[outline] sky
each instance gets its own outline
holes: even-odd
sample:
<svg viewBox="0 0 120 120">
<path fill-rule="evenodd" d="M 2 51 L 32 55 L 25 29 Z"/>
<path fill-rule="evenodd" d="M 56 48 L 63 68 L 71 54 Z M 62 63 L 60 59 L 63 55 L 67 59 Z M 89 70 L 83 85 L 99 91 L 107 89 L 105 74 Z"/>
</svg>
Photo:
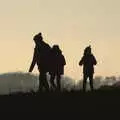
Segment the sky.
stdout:
<svg viewBox="0 0 120 120">
<path fill-rule="evenodd" d="M 75 80 L 79 80 L 82 76 L 82 68 L 78 64 L 83 54 L 84 48 L 90 44 L 92 47 L 92 51 L 96 58 L 99 64 L 95 68 L 95 75 L 106 76 L 116 75 L 116 76 L 120 75 L 120 53 L 119 55 L 120 47 L 120 6 L 119 8 L 120 0 L 13 0 L 7 1 L 9 0 L 0 0 L 0 61 L 0 73 L 13 72 L 19 71 L 28 72 L 28 70 L 32 60 L 33 52 L 35 46 L 33 40 L 33 36 L 39 32 L 42 32 L 44 40 L 51 46 L 55 44 L 59 44 L 60 48 L 61 48 L 66 59 L 67 64 L 65 67 L 65 75 L 75 79 Z M 38 74 L 37 68 L 36 66 L 33 72 Z"/>
</svg>

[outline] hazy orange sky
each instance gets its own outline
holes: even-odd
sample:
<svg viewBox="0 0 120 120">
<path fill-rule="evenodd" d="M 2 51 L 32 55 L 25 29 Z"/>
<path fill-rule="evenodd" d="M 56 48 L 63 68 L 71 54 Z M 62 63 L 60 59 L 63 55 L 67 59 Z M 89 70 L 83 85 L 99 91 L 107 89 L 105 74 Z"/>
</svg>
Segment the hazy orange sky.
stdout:
<svg viewBox="0 0 120 120">
<path fill-rule="evenodd" d="M 91 44 L 94 54 L 97 58 L 98 64 L 95 69 L 96 71 L 96 75 L 108 76 L 113 75 L 120 75 L 120 24 L 120 0 L 8 0 L 0 0 L 0 60 L 0 73 L 9 72 L 20 71 L 27 72 L 29 68 L 32 59 L 34 46 L 33 36 L 39 32 L 43 33 L 44 40 L 52 46 L 54 44 L 59 44 L 65 56 L 67 63 L 65 70 L 65 74 L 73 78 L 78 79 L 82 78 L 82 68 L 79 67 L 78 64 L 79 61 L 82 56 L 84 48 L 88 45 Z M 35 67 L 34 73 L 38 73 Z M 91 40 L 91 42 L 88 41 Z"/>
</svg>

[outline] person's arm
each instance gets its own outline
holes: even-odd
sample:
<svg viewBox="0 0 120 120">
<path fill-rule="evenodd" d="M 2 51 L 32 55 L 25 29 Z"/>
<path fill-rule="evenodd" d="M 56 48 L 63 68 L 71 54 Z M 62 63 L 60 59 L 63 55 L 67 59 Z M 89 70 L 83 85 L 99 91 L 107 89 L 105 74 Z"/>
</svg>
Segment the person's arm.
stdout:
<svg viewBox="0 0 120 120">
<path fill-rule="evenodd" d="M 96 65 L 97 63 L 97 61 L 95 57 L 93 55 L 93 64 Z"/>
<path fill-rule="evenodd" d="M 37 61 L 37 52 L 35 48 L 33 58 L 31 65 L 29 69 L 29 72 L 32 72 Z"/>
<path fill-rule="evenodd" d="M 63 58 L 63 65 L 66 65 L 66 61 L 64 55 Z"/>
<path fill-rule="evenodd" d="M 83 56 L 79 63 L 79 64 L 81 67 L 84 63 L 84 58 Z"/>
</svg>

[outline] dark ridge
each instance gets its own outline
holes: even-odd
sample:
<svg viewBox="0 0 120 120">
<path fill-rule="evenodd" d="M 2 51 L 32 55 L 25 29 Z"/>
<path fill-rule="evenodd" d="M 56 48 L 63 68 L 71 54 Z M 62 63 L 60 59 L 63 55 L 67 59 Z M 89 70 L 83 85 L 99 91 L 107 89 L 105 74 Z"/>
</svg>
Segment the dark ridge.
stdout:
<svg viewBox="0 0 120 120">
<path fill-rule="evenodd" d="M 85 113 L 85 112 L 89 113 L 100 112 L 102 109 L 102 113 L 104 111 L 111 112 L 111 111 L 115 112 L 120 106 L 120 88 L 115 88 L 105 87 L 106 86 L 102 87 L 98 90 L 92 92 L 88 91 L 90 92 L 75 91 L 73 90 L 70 92 L 66 91 L 60 92 L 34 92 L 32 91 L 28 93 L 21 93 L 21 92 L 8 95 L 1 95 L 0 98 L 0 102 L 1 110 L 6 112 L 54 112 L 81 112 Z"/>
</svg>

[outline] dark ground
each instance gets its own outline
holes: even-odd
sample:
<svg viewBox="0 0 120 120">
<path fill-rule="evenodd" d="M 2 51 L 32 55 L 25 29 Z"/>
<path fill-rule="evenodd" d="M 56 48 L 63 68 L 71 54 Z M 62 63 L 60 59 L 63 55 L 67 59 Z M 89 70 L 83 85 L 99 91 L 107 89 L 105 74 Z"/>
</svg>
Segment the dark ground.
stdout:
<svg viewBox="0 0 120 120">
<path fill-rule="evenodd" d="M 24 93 L 26 94 L 20 93 L 14 94 L 12 95 L 0 96 L 0 110 L 6 112 L 50 112 L 56 113 L 55 112 L 61 113 L 60 112 L 68 113 L 66 112 L 82 113 L 89 113 L 93 114 L 97 113 L 101 114 L 114 113 L 120 111 L 120 90 L 99 90 L 97 91 L 84 93 L 79 91 L 64 92 L 60 93 L 59 92 L 39 93 Z"/>
</svg>

